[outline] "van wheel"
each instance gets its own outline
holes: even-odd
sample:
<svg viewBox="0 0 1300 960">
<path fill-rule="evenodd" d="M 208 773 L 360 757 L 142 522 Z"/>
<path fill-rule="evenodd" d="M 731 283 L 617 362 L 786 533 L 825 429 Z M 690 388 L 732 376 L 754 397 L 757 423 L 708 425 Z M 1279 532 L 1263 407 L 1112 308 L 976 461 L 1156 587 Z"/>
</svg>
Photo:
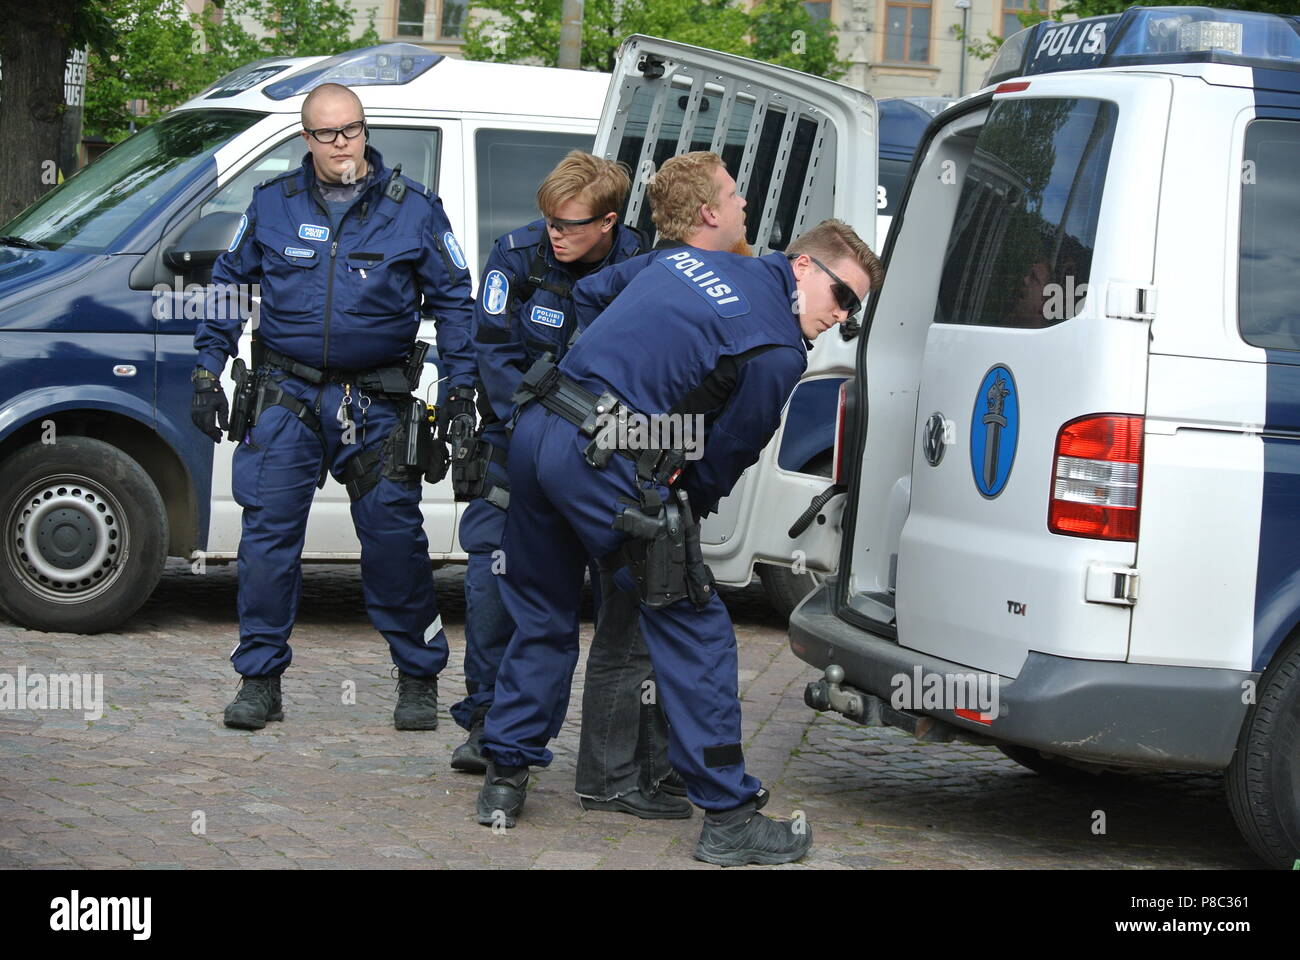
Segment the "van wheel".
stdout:
<svg viewBox="0 0 1300 960">
<path fill-rule="evenodd" d="M 1097 777 L 1113 773 L 1113 768 L 1103 765 L 1067 760 L 1051 754 L 1045 754 L 1036 749 L 1018 745 L 998 743 L 997 747 L 1003 754 L 1022 766 L 1045 777 L 1062 782 L 1081 782 L 1094 781 Z"/>
<path fill-rule="evenodd" d="M 783 619 L 787 620 L 799 603 L 819 586 L 824 579 L 821 574 L 806 572 L 798 575 L 789 568 L 761 562 L 757 570 L 769 603 Z M 831 478 L 833 465 L 833 451 L 826 451 L 809 462 L 799 472 L 827 478 Z"/>
<path fill-rule="evenodd" d="M 1265 673 L 1257 689 L 1256 703 L 1249 707 L 1236 751 L 1227 772 L 1226 785 L 1228 803 L 1241 834 L 1256 854 L 1272 867 L 1285 869 L 1300 864 L 1300 637 L 1293 637 Z"/>
<path fill-rule="evenodd" d="M 136 461 L 112 445 L 91 438 L 75 436 L 59 439 L 52 445 L 37 443 L 25 447 L 0 464 L 0 509 L 3 562 L 0 566 L 0 605 L 11 618 L 28 628 L 54 632 L 93 633 L 112 629 L 136 612 L 156 587 L 164 567 L 169 528 L 163 501 L 150 477 Z"/>
</svg>

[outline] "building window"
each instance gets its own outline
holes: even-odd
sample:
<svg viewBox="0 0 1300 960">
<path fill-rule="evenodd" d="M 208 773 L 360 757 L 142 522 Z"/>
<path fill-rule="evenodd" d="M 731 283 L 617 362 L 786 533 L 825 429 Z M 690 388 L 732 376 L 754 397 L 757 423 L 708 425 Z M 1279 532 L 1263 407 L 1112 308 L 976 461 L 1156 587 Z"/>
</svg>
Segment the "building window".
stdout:
<svg viewBox="0 0 1300 960">
<path fill-rule="evenodd" d="M 1025 28 L 1021 23 L 1017 15 L 1031 11 L 1030 0 L 1002 0 L 1002 35 L 1004 39 Z M 1050 5 L 1049 0 L 1041 0 L 1035 4 L 1036 9 L 1044 14 L 1049 13 Z"/>
<path fill-rule="evenodd" d="M 887 22 L 885 60 L 895 62 L 930 63 L 931 0 L 908 0 L 900 3 L 889 3 L 887 7 Z"/>
<path fill-rule="evenodd" d="M 831 4 L 830 0 L 808 0 L 802 4 L 810 17 L 814 22 L 818 22 L 831 19 Z"/>
<path fill-rule="evenodd" d="M 396 36 L 412 38 L 425 41 L 460 41 L 463 36 L 463 30 L 468 9 L 468 0 L 396 0 Z M 437 36 L 426 35 L 425 27 L 426 17 L 430 17 L 438 25 Z"/>
</svg>

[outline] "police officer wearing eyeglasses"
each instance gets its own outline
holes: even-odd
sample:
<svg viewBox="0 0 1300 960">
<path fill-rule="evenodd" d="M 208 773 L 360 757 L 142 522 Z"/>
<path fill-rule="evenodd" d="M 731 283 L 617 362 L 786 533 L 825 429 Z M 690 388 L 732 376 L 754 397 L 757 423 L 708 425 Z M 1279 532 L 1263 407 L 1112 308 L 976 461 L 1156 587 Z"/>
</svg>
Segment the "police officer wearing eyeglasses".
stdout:
<svg viewBox="0 0 1300 960">
<path fill-rule="evenodd" d="M 260 320 L 254 339 L 254 373 L 247 379 L 238 360 L 231 492 L 244 511 L 238 557 L 240 639 L 230 659 L 244 681 L 224 717 L 227 726 L 255 730 L 284 717 L 279 679 L 292 660 L 288 638 L 295 622 L 301 585 L 301 554 L 312 497 L 328 471 L 348 489 L 354 526 L 361 543 L 361 574 L 366 609 L 373 626 L 387 640 L 398 675 L 397 729 L 430 730 L 437 726 L 437 678 L 449 653 L 435 597 L 420 502 L 424 476 L 436 482 L 446 451 L 431 434 L 426 407 L 411 395 L 419 384 L 425 346 L 416 342 L 421 308 L 434 314 L 445 401 L 438 404 L 441 440 L 452 417 L 473 417 L 472 298 L 465 258 L 436 194 L 386 166 L 368 140 L 362 104 L 348 87 L 323 83 L 308 94 L 301 111 L 308 154 L 299 168 L 259 185 L 231 244 L 213 268 L 214 291 L 230 284 L 261 286 Z M 236 354 L 240 321 L 209 299 L 207 316 L 197 329 L 192 418 L 199 429 L 218 442 L 230 412 L 218 380 L 228 358 Z"/>
</svg>

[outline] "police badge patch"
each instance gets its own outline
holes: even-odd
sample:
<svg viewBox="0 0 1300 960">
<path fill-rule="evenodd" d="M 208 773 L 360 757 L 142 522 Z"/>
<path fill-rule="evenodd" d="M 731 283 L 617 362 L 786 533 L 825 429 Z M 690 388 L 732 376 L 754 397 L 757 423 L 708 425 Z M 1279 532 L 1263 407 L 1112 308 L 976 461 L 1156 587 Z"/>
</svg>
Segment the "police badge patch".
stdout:
<svg viewBox="0 0 1300 960">
<path fill-rule="evenodd" d="M 564 314 L 559 311 L 535 305 L 531 310 L 530 319 L 533 322 L 552 327 L 559 328 L 563 326 L 564 318 Z"/>
<path fill-rule="evenodd" d="M 467 262 L 461 247 L 453 232 L 449 230 L 445 232 L 442 239 L 445 247 L 453 263 L 460 269 L 466 269 Z"/>
<path fill-rule="evenodd" d="M 242 239 L 248 224 L 248 219 L 246 214 L 241 216 L 238 226 L 233 238 L 230 243 L 227 252 L 232 252 L 236 250 Z"/>
<path fill-rule="evenodd" d="M 485 312 L 494 315 L 498 315 L 504 312 L 508 299 L 509 289 L 508 280 L 500 270 L 493 269 L 487 274 L 483 282 L 483 291 L 480 295 L 483 301 Z"/>
</svg>

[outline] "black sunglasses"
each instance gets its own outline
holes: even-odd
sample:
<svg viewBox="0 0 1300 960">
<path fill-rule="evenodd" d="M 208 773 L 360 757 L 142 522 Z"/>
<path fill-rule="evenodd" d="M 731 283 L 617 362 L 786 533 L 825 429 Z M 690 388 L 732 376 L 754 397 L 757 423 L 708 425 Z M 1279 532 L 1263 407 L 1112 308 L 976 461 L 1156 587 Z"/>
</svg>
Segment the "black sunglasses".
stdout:
<svg viewBox="0 0 1300 960">
<path fill-rule="evenodd" d="M 809 255 L 810 260 L 832 279 L 832 292 L 839 307 L 846 312 L 848 319 L 852 319 L 862 308 L 862 301 L 849 285 L 842 280 L 820 261 L 816 258 Z"/>
<path fill-rule="evenodd" d="M 337 135 L 341 133 L 348 140 L 354 139 L 365 130 L 365 121 L 357 121 L 338 128 L 331 128 L 303 129 L 318 142 L 325 144 L 331 144 L 337 139 Z"/>
</svg>

